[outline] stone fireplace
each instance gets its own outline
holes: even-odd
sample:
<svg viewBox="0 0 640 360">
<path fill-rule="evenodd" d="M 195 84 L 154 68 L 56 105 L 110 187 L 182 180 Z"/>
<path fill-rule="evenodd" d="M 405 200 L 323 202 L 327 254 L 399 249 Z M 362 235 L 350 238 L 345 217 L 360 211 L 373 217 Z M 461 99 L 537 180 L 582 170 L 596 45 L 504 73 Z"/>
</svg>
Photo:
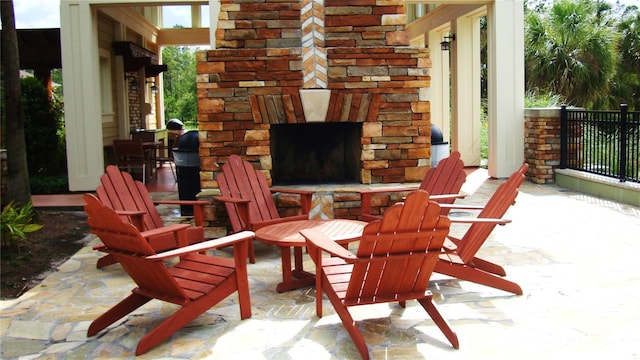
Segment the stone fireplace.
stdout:
<svg viewBox="0 0 640 360">
<path fill-rule="evenodd" d="M 198 117 L 200 133 L 201 180 L 203 188 L 216 188 L 215 175 L 230 154 L 238 154 L 264 172 L 268 180 L 278 184 L 419 182 L 430 165 L 430 119 L 428 95 L 430 62 L 428 49 L 409 46 L 403 0 L 307 0 L 295 1 L 277 0 L 222 0 L 216 36 L 217 49 L 197 52 Z"/>
</svg>

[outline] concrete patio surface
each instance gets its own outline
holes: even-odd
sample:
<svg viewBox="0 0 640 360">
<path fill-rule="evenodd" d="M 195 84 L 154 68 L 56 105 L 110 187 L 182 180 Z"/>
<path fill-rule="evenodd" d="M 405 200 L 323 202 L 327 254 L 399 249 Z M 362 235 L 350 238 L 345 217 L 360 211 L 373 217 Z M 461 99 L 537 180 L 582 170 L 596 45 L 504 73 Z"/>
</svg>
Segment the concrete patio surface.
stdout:
<svg viewBox="0 0 640 360">
<path fill-rule="evenodd" d="M 431 288 L 437 306 L 459 337 L 460 349 L 454 350 L 417 302 L 409 302 L 404 310 L 395 303 L 351 308 L 367 341 L 372 359 L 556 359 L 577 358 L 640 359 L 640 260 L 640 208 L 568 191 L 553 185 L 537 185 L 525 181 L 515 204 L 506 215 L 514 222 L 496 229 L 480 251 L 479 256 L 505 266 L 508 279 L 519 283 L 525 294 L 517 296 L 480 285 L 434 275 Z M 100 255 L 90 247 L 99 240 L 91 238 L 90 243 L 46 278 L 41 284 L 15 300 L 1 302 L 1 359 L 99 359 L 132 358 L 139 339 L 158 322 L 176 309 L 175 305 L 154 300 L 92 338 L 87 338 L 86 331 L 91 321 L 127 295 L 133 286 L 126 274 L 118 265 L 96 270 L 95 264 Z M 232 295 L 139 359 L 359 359 L 358 353 L 330 304 L 325 299 L 323 319 L 315 316 L 314 288 L 305 288 L 278 294 L 274 288 L 281 279 L 279 254 L 276 248 L 256 242 L 257 263 L 248 266 L 253 315 L 250 319 L 240 321 L 236 297 Z M 484 204 L 502 180 L 487 179 L 485 171 L 475 171 L 462 189 L 471 195 L 460 203 Z M 464 231 L 464 225 L 454 225 L 452 232 L 459 235 Z M 175 212 L 166 207 L 162 213 L 169 217 Z M 228 257 L 230 250 L 222 250 L 220 254 Z M 311 269 L 311 261 L 307 260 L 304 267 Z M 464 217 L 469 213 L 453 213 Z"/>
</svg>

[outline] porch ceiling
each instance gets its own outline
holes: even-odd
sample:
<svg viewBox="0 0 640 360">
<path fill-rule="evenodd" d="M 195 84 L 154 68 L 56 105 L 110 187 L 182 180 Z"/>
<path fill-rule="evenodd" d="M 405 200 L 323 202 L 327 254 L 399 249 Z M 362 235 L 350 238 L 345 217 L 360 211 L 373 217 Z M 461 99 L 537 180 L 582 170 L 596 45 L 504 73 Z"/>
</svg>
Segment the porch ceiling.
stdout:
<svg viewBox="0 0 640 360">
<path fill-rule="evenodd" d="M 50 29 L 17 29 L 18 45 L 19 49 L 20 65 L 20 69 L 49 69 L 62 68 L 60 38 L 60 28 L 52 28 Z"/>
</svg>

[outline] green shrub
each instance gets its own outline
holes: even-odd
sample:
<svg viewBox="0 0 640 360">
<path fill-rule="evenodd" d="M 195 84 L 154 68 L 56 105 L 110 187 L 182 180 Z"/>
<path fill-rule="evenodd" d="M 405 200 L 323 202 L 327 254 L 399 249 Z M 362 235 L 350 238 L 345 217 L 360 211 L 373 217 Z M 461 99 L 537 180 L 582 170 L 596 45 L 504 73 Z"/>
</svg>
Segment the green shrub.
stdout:
<svg viewBox="0 0 640 360">
<path fill-rule="evenodd" d="M 54 94 L 54 98 L 50 100 L 48 91 L 38 79 L 31 77 L 26 77 L 21 80 L 24 117 L 25 140 L 27 151 L 27 162 L 30 177 L 66 174 L 66 154 L 64 138 L 64 130 L 61 105 Z"/>
<path fill-rule="evenodd" d="M 562 95 L 556 94 L 549 92 L 543 93 L 537 89 L 527 91 L 525 98 L 525 108 L 536 108 L 559 107 L 566 102 L 565 101 Z"/>
<path fill-rule="evenodd" d="M 19 247 L 19 242 L 27 240 L 27 234 L 40 230 L 42 225 L 33 223 L 33 219 L 35 215 L 31 202 L 18 209 L 14 207 L 14 203 L 12 202 L 4 207 L 1 214 L 0 231 L 2 238 L 2 245 L 8 247 Z"/>
<path fill-rule="evenodd" d="M 31 194 L 63 194 L 69 192 L 68 182 L 68 178 L 66 174 L 61 175 L 41 176 L 30 176 L 30 186 Z"/>
</svg>

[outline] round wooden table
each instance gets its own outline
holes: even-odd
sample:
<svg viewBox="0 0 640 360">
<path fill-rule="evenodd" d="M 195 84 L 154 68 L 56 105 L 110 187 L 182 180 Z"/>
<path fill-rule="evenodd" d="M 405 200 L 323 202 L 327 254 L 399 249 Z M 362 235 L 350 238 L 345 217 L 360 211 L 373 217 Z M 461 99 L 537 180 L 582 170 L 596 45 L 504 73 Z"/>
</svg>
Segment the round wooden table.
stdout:
<svg viewBox="0 0 640 360">
<path fill-rule="evenodd" d="M 300 233 L 301 230 L 314 228 L 322 232 L 335 241 L 339 243 L 346 243 L 356 240 L 360 238 L 364 227 L 367 223 L 362 221 L 343 219 L 334 219 L 330 220 L 303 220 L 280 223 L 266 226 L 255 231 L 255 235 L 256 239 L 265 243 L 280 247 L 281 252 L 283 280 L 276 288 L 277 292 L 282 292 L 302 287 L 313 285 L 315 281 L 315 275 L 303 270 L 302 254 L 302 250 L 306 245 L 306 240 Z M 291 248 L 294 248 L 294 267 L 292 270 L 291 261 Z"/>
</svg>

